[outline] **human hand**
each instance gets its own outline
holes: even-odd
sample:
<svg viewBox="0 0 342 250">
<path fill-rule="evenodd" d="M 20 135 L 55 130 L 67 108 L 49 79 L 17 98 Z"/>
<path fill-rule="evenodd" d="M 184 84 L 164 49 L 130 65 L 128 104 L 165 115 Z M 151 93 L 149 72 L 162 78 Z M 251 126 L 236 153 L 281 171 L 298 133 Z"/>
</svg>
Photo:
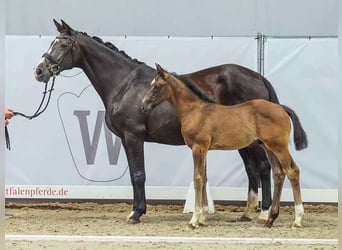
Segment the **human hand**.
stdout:
<svg viewBox="0 0 342 250">
<path fill-rule="evenodd" d="M 5 109 L 5 125 L 6 127 L 9 123 L 9 119 L 10 119 L 16 114 L 14 114 L 12 109 L 7 109 L 9 108 Z"/>
<path fill-rule="evenodd" d="M 14 114 L 12 109 L 7 109 L 9 108 L 5 109 L 5 119 L 10 119 L 16 114 Z"/>
</svg>

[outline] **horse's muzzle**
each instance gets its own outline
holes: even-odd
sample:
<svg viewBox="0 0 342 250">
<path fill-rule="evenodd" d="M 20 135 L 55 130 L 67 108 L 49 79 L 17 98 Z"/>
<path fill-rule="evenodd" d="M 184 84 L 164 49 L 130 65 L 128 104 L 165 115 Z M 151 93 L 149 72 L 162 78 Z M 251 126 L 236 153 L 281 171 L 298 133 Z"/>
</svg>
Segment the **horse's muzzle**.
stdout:
<svg viewBox="0 0 342 250">
<path fill-rule="evenodd" d="M 38 68 L 35 68 L 33 73 L 35 78 L 37 81 L 46 83 L 48 82 L 50 78 L 50 74 L 45 74 L 44 72 L 41 68 L 37 67 Z"/>
</svg>

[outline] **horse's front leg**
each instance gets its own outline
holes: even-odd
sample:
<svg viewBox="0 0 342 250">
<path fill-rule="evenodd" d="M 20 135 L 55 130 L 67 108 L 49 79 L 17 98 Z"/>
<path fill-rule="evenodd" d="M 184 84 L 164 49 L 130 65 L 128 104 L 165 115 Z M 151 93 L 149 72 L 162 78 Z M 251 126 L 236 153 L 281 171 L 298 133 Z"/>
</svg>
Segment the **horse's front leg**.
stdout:
<svg viewBox="0 0 342 250">
<path fill-rule="evenodd" d="M 200 225 L 204 224 L 205 218 L 203 212 L 203 202 L 202 204 L 203 195 L 202 195 L 204 183 L 206 179 L 205 174 L 205 165 L 207 150 L 203 149 L 203 148 L 196 145 L 192 147 L 194 166 L 194 176 L 193 176 L 195 195 L 195 207 L 192 218 L 191 219 L 189 223 L 190 226 L 194 228 L 198 227 Z"/>
<path fill-rule="evenodd" d="M 127 222 L 130 224 L 140 223 L 140 217 L 146 213 L 145 183 L 146 178 L 145 174 L 144 159 L 144 142 L 142 138 L 139 138 L 134 135 L 130 134 L 121 139 L 124 146 L 128 162 L 130 173 L 131 182 L 133 187 L 133 196 L 134 196 L 132 212 L 129 214 Z"/>
</svg>

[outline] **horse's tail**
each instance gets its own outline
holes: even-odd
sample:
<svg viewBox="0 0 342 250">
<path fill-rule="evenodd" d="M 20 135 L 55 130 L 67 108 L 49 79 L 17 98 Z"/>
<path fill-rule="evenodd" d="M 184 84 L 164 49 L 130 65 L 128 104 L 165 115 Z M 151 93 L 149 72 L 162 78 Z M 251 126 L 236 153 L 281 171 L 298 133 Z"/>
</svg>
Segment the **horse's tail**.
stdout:
<svg viewBox="0 0 342 250">
<path fill-rule="evenodd" d="M 300 150 L 305 149 L 308 145 L 308 143 L 306 133 L 303 128 L 297 115 L 294 111 L 288 107 L 284 105 L 281 105 L 290 117 L 292 121 L 293 125 L 293 127 L 294 141 L 296 150 Z"/>
<path fill-rule="evenodd" d="M 268 101 L 279 104 L 279 101 L 276 93 L 275 90 L 272 85 L 266 78 L 262 76 L 262 79 L 269 93 L 269 97 Z"/>
</svg>

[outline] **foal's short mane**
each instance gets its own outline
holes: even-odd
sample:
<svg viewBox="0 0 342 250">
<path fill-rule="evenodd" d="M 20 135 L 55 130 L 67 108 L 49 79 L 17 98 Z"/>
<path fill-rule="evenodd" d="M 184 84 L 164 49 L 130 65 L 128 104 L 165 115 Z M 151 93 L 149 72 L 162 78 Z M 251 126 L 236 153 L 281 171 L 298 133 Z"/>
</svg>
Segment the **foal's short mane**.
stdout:
<svg viewBox="0 0 342 250">
<path fill-rule="evenodd" d="M 185 84 L 192 92 L 203 100 L 212 103 L 216 103 L 213 99 L 209 97 L 200 89 L 196 86 L 190 81 L 186 78 L 181 79 L 175 72 L 171 72 L 173 73 L 169 73 Z"/>
<path fill-rule="evenodd" d="M 91 38 L 97 42 L 120 54 L 131 61 L 138 64 L 145 64 L 145 63 L 138 60 L 134 58 L 134 59 L 127 55 L 125 51 L 121 50 L 119 50 L 116 46 L 109 42 L 105 42 L 100 38 L 96 36 L 91 37 L 85 32 L 78 32 L 80 33 L 90 38 Z"/>
</svg>

